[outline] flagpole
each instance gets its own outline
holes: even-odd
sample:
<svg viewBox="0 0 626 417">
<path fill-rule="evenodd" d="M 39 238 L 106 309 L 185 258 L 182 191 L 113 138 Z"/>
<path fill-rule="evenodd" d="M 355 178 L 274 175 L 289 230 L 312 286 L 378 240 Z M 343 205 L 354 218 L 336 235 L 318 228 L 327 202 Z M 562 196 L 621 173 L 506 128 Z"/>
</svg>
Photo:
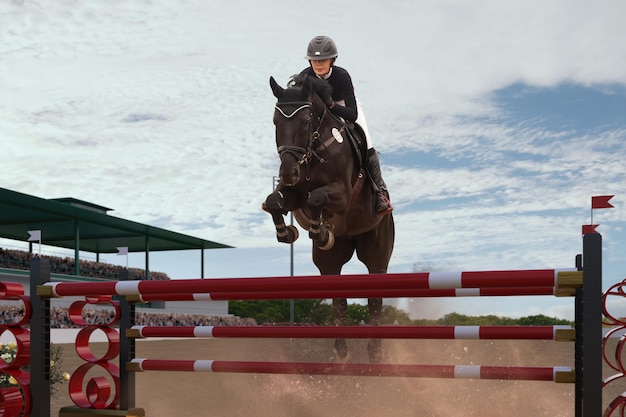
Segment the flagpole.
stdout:
<svg viewBox="0 0 626 417">
<path fill-rule="evenodd" d="M 594 229 L 593 218 L 593 209 L 598 209 L 615 208 L 609 201 L 615 196 L 613 195 L 603 195 L 601 196 L 592 196 L 591 201 L 590 218 L 591 222 L 590 227 Z"/>
<path fill-rule="evenodd" d="M 129 256 L 128 255 L 128 247 L 116 247 L 116 248 L 118 251 L 117 255 L 125 255 L 126 257 L 126 268 L 128 271 L 128 260 Z"/>
<path fill-rule="evenodd" d="M 33 230 L 27 231 L 28 235 L 29 233 L 28 242 L 38 241 L 38 256 L 41 260 L 41 249 L 42 237 L 41 239 L 42 234 L 41 230 Z"/>
</svg>

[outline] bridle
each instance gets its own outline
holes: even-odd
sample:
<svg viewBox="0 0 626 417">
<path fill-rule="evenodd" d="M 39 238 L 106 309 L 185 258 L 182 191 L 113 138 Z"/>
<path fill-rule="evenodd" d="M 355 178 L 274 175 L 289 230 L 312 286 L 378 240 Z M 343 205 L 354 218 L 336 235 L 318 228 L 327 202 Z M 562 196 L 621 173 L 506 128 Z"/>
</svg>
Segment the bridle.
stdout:
<svg viewBox="0 0 626 417">
<path fill-rule="evenodd" d="M 319 155 L 319 152 L 330 144 L 334 140 L 333 136 L 313 150 L 313 144 L 320 136 L 319 130 L 328 111 L 325 106 L 324 111 L 321 117 L 316 117 L 312 110 L 312 103 L 307 101 L 301 102 L 284 102 L 275 104 L 275 108 L 284 118 L 289 119 L 293 118 L 296 114 L 305 109 L 309 109 L 308 132 L 308 137 L 306 147 L 290 145 L 282 145 L 278 147 L 278 153 L 282 160 L 283 154 L 292 154 L 300 165 L 309 164 L 315 157 L 321 164 L 325 163 L 325 159 Z M 313 119 L 317 119 L 317 127 L 313 127 Z"/>
<path fill-rule="evenodd" d="M 290 119 L 305 109 L 309 109 L 308 132 L 308 136 L 307 143 L 305 148 L 297 146 L 286 145 L 282 145 L 277 148 L 279 156 L 282 160 L 283 155 L 290 154 L 295 157 L 299 165 L 307 165 L 307 170 L 306 181 L 310 182 L 309 169 L 309 164 L 315 157 L 321 164 L 325 164 L 325 159 L 318 154 L 321 150 L 327 148 L 334 142 L 338 140 L 336 135 L 342 135 L 346 127 L 345 123 L 338 129 L 334 129 L 330 137 L 313 149 L 314 142 L 319 139 L 320 135 L 319 131 L 323 121 L 329 110 L 324 105 L 324 112 L 321 117 L 316 117 L 312 110 L 313 103 L 307 101 L 299 101 L 295 102 L 284 102 L 275 104 L 275 109 L 283 118 Z M 360 192 L 363 185 L 364 177 L 363 169 L 358 174 L 358 180 L 354 183 L 352 195 L 348 208 L 353 204 Z M 314 130 L 312 120 L 317 118 L 317 125 Z M 331 114 L 329 117 L 333 118 L 336 117 Z"/>
</svg>

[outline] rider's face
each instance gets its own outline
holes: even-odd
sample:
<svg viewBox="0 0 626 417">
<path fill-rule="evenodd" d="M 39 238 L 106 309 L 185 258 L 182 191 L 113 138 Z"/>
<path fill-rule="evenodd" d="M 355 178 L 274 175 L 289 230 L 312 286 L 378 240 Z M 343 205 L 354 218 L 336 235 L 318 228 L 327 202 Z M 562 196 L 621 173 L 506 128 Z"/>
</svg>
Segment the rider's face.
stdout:
<svg viewBox="0 0 626 417">
<path fill-rule="evenodd" d="M 310 62 L 313 69 L 316 75 L 321 76 L 327 75 L 329 71 L 332 63 L 332 59 L 325 59 L 321 60 L 311 60 Z"/>
</svg>

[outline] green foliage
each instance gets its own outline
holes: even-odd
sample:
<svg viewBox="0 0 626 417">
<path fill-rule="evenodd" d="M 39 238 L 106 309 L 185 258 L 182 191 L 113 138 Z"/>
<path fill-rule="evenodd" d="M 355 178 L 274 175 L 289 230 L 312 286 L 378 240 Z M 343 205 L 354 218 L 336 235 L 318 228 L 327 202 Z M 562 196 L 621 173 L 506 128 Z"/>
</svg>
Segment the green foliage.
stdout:
<svg viewBox="0 0 626 417">
<path fill-rule="evenodd" d="M 288 323 L 290 319 L 290 300 L 241 300 L 229 302 L 229 313 L 239 317 L 254 318 L 258 324 L 275 323 Z M 294 300 L 294 322 L 299 323 L 327 325 L 332 324 L 334 315 L 332 307 L 321 300 Z"/>
<path fill-rule="evenodd" d="M 555 317 L 548 317 L 544 315 L 534 315 L 532 316 L 523 317 L 517 320 L 517 324 L 522 325 L 573 325 L 574 323 L 570 321 L 562 319 L 559 319 Z"/>
<path fill-rule="evenodd" d="M 382 309 L 381 318 L 381 324 L 386 324 L 390 325 L 394 324 L 403 325 L 412 325 L 414 321 L 410 319 L 408 313 L 403 310 L 397 308 L 393 306 L 383 305 Z"/>
<path fill-rule="evenodd" d="M 68 381 L 70 376 L 69 373 L 63 371 L 61 366 L 63 361 L 62 358 L 63 348 L 60 346 L 56 346 L 50 343 L 51 370 L 50 368 L 51 393 L 55 393 L 59 388 L 55 385 Z"/>
<path fill-rule="evenodd" d="M 65 382 L 69 379 L 69 374 L 61 369 L 63 348 L 59 346 L 55 346 L 51 343 L 50 348 L 50 371 L 51 393 L 55 393 L 59 389 L 55 385 Z M 5 364 L 10 365 L 15 359 L 18 353 L 17 346 L 14 342 L 11 342 L 6 344 L 0 344 L 0 358 Z M 5 388 L 17 385 L 17 381 L 5 372 L 0 375 L 0 387 Z M 29 365 L 22 367 L 23 370 L 27 372 L 29 371 Z"/>
<path fill-rule="evenodd" d="M 314 324 L 329 325 L 333 324 L 334 314 L 332 306 L 318 299 L 319 300 L 294 300 L 294 322 L 299 323 Z"/>
<path fill-rule="evenodd" d="M 381 316 L 381 324 L 416 325 L 474 325 L 478 326 L 493 325 L 574 325 L 571 321 L 543 315 L 536 315 L 519 318 L 502 317 L 494 315 L 474 316 L 469 316 L 457 313 L 450 313 L 436 320 L 422 319 L 411 319 L 406 312 L 393 306 L 383 305 Z M 243 301 L 230 301 L 229 306 L 229 313 L 240 317 L 253 318 L 260 324 L 273 323 L 288 323 L 290 316 L 290 305 L 288 300 L 270 300 L 266 301 L 247 300 Z M 321 325 L 332 325 L 334 321 L 334 312 L 332 306 L 324 300 L 294 300 L 294 322 Z M 369 316 L 368 306 L 354 303 L 348 305 L 346 321 L 346 325 L 357 325 L 363 322 L 367 323 Z"/>
<path fill-rule="evenodd" d="M 345 325 L 349 325 L 350 326 L 354 325 L 358 325 L 362 323 L 367 323 L 369 316 L 369 311 L 367 306 L 359 304 L 349 304 L 347 308 L 347 316 L 345 321 Z"/>
<path fill-rule="evenodd" d="M 573 325 L 573 322 L 555 317 L 548 317 L 544 315 L 536 315 L 524 317 L 517 319 L 492 315 L 480 316 L 469 316 L 456 313 L 450 313 L 435 321 L 435 325 L 473 325 L 477 326 L 494 325 L 505 325 L 509 326 L 518 325 L 523 325 L 528 326 L 535 325 Z"/>
</svg>

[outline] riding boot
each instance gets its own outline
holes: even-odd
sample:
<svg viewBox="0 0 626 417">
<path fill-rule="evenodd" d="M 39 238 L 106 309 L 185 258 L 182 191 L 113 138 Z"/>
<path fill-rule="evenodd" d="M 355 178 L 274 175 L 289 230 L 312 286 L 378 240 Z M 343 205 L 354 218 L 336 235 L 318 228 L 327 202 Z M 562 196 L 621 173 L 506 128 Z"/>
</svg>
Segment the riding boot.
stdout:
<svg viewBox="0 0 626 417">
<path fill-rule="evenodd" d="M 376 151 L 372 148 L 368 150 L 367 165 L 367 170 L 374 190 L 377 194 L 375 201 L 375 209 L 376 213 L 382 214 L 393 210 L 386 185 L 382 177 L 378 155 Z"/>
</svg>

